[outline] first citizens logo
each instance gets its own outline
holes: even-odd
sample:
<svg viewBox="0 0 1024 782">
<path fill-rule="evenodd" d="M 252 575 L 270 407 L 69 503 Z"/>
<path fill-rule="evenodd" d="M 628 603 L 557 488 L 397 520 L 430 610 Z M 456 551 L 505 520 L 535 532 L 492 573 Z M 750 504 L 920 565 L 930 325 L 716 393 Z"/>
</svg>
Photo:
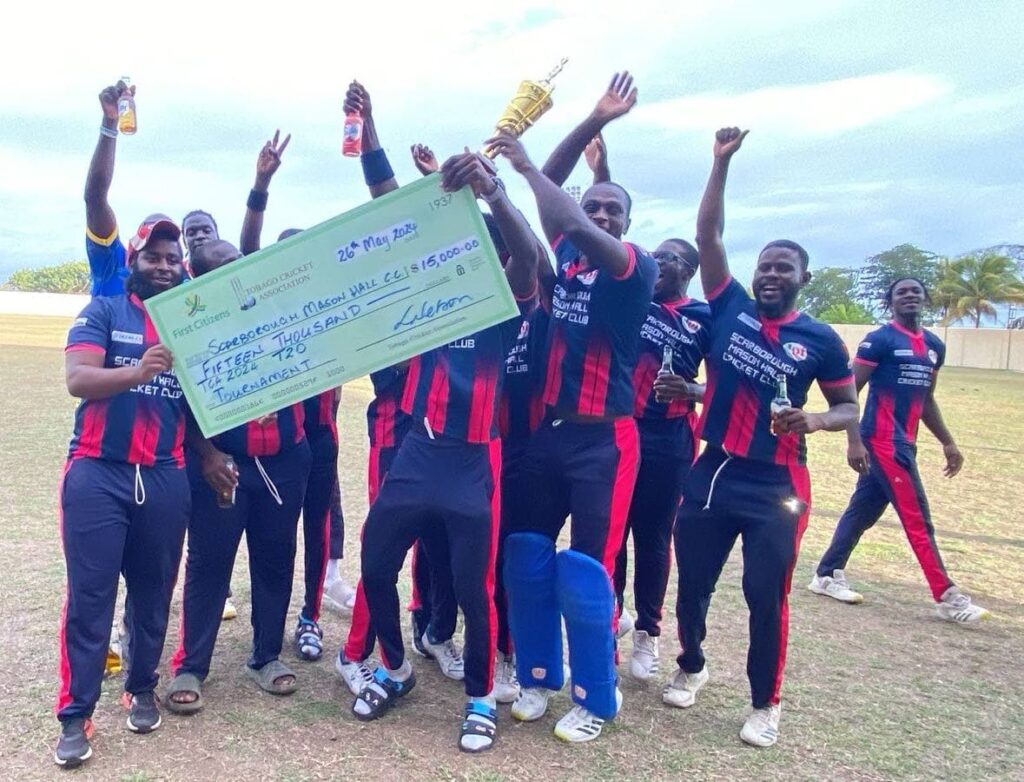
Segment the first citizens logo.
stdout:
<svg viewBox="0 0 1024 782">
<path fill-rule="evenodd" d="M 194 317 L 198 314 L 206 310 L 206 305 L 202 303 L 198 294 L 193 294 L 193 295 L 185 297 L 185 303 L 187 307 L 187 317 Z"/>
</svg>

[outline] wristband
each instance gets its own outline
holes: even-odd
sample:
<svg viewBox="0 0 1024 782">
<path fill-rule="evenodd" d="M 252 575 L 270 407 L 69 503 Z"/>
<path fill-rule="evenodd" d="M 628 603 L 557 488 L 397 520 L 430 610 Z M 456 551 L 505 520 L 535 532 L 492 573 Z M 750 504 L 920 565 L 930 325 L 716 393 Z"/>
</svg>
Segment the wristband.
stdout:
<svg viewBox="0 0 1024 782">
<path fill-rule="evenodd" d="M 268 200 L 268 192 L 260 192 L 254 189 L 251 189 L 247 201 L 247 208 L 255 212 L 263 212 L 266 208 Z"/>
<path fill-rule="evenodd" d="M 489 204 L 494 204 L 507 194 L 505 194 L 504 183 L 497 177 L 492 177 L 492 180 L 495 185 L 495 190 L 488 194 L 484 194 L 481 196 L 484 201 Z"/>
<path fill-rule="evenodd" d="M 100 129 L 100 134 L 108 138 L 115 139 L 118 137 L 118 130 L 115 128 L 109 128 L 101 124 Z"/>
<path fill-rule="evenodd" d="M 371 187 L 382 183 L 395 176 L 384 149 L 380 148 L 361 155 L 361 164 L 366 185 Z"/>
</svg>

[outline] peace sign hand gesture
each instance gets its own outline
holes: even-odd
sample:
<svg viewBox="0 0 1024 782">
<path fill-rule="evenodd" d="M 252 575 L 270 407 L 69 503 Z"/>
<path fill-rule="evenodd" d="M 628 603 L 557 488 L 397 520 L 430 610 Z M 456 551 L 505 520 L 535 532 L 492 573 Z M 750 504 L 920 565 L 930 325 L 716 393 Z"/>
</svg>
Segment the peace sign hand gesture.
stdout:
<svg viewBox="0 0 1024 782">
<path fill-rule="evenodd" d="M 265 143 L 258 156 L 256 171 L 256 190 L 266 190 L 269 186 L 270 180 L 281 165 L 281 156 L 289 143 L 291 137 L 289 133 L 283 141 L 279 143 L 280 131 L 276 130 L 273 139 Z"/>
</svg>

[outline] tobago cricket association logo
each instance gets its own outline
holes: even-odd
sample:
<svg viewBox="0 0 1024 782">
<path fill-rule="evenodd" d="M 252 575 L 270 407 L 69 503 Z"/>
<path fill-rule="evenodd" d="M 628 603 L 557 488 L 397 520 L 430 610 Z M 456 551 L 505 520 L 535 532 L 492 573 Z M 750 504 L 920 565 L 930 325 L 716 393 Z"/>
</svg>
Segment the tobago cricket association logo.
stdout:
<svg viewBox="0 0 1024 782">
<path fill-rule="evenodd" d="M 789 357 L 796 361 L 802 361 L 806 359 L 808 354 L 805 346 L 800 343 L 792 342 L 788 342 L 783 345 L 784 350 Z"/>
<path fill-rule="evenodd" d="M 253 308 L 256 304 L 255 296 L 246 294 L 241 282 L 236 276 L 231 279 L 231 287 L 236 296 L 241 311 L 245 311 Z"/>
<path fill-rule="evenodd" d="M 186 295 L 185 302 L 187 309 L 187 317 L 192 318 L 206 310 L 206 305 L 202 303 L 200 296 L 197 293 L 192 295 Z"/>
</svg>

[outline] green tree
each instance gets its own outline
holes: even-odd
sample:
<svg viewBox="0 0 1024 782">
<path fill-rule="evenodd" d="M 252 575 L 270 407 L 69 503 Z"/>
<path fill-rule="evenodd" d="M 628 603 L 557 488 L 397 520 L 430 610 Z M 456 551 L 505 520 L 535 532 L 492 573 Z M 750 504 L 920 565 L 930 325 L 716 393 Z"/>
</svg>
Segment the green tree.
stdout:
<svg viewBox="0 0 1024 782">
<path fill-rule="evenodd" d="M 876 322 L 876 318 L 859 303 L 852 302 L 838 303 L 832 305 L 820 313 L 817 317 L 825 323 L 834 324 L 857 324 L 870 325 Z"/>
<path fill-rule="evenodd" d="M 910 244 L 902 244 L 866 259 L 858 277 L 858 292 L 856 299 L 869 311 L 877 316 L 882 314 L 884 296 L 890 284 L 899 279 L 910 277 L 916 278 L 925 284 L 929 291 L 935 291 L 938 280 L 938 268 L 939 256 Z M 938 314 L 936 309 L 926 313 L 926 321 Z"/>
<path fill-rule="evenodd" d="M 945 311 L 943 323 L 947 325 L 965 318 L 972 318 L 975 328 L 979 327 L 983 317 L 995 318 L 997 314 L 996 305 L 1006 303 L 1024 303 L 1024 282 L 1018 274 L 1015 261 L 1005 256 L 992 253 L 982 253 L 959 258 L 942 265 L 942 276 L 937 287 L 938 300 Z"/>
<path fill-rule="evenodd" d="M 837 267 L 825 267 L 812 270 L 812 280 L 801 289 L 798 305 L 801 310 L 812 316 L 820 319 L 823 313 L 833 307 L 848 305 L 854 302 L 857 291 L 857 270 Z"/>
<path fill-rule="evenodd" d="M 8 290 L 59 293 L 88 293 L 91 286 L 89 268 L 85 261 L 71 261 L 62 264 L 34 269 L 23 269 L 13 273 L 2 287 Z"/>
</svg>

